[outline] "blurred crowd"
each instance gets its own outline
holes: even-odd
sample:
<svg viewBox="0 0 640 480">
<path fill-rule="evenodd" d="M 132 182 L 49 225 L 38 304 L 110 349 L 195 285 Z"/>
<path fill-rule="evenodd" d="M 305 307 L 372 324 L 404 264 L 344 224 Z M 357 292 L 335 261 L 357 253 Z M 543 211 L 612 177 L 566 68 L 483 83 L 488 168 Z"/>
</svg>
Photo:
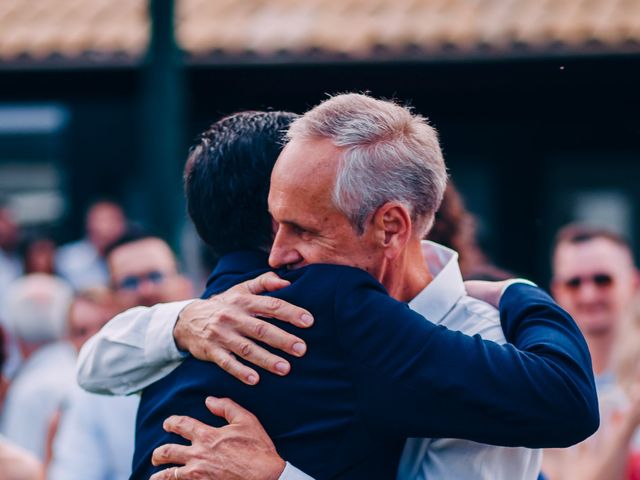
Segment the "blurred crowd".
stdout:
<svg viewBox="0 0 640 480">
<path fill-rule="evenodd" d="M 0 209 L 0 263 L 2 300 L 0 304 L 2 379 L 0 390 L 0 479 L 62 478 L 128 479 L 132 452 L 137 397 L 103 397 L 86 393 L 77 386 L 75 379 L 76 357 L 82 345 L 116 314 L 125 309 L 184 299 L 192 296 L 191 282 L 178 273 L 178 261 L 166 242 L 128 225 L 122 208 L 113 202 L 101 201 L 91 205 L 87 212 L 85 238 L 57 248 L 50 238 L 36 238 L 28 241 L 22 249 L 18 249 L 19 229 L 7 208 Z"/>
<path fill-rule="evenodd" d="M 138 397 L 109 397 L 90 394 L 78 388 L 75 379 L 75 361 L 80 348 L 112 317 L 125 309 L 190 298 L 194 290 L 190 281 L 179 272 L 178 261 L 166 241 L 129 226 L 122 208 L 112 201 L 98 201 L 87 209 L 86 233 L 83 239 L 58 247 L 47 237 L 33 237 L 21 243 L 20 230 L 9 208 L 0 206 L 0 359 L 2 375 L 0 382 L 0 480 L 33 479 L 128 479 L 133 448 L 135 414 Z M 557 302 L 571 314 L 583 332 L 591 353 L 601 408 L 601 428 L 588 440 L 569 449 L 545 451 L 543 473 L 548 480 L 581 479 L 640 479 L 640 435 L 636 434 L 640 421 L 640 315 L 637 297 L 639 277 L 631 247 L 621 236 L 609 231 L 585 225 L 570 225 L 559 231 L 550 258 L 552 265 L 551 291 Z M 459 251 L 462 272 L 466 279 L 504 279 L 514 275 L 493 265 L 477 244 L 475 219 L 466 209 L 461 196 L 450 183 L 429 238 Z"/>
</svg>

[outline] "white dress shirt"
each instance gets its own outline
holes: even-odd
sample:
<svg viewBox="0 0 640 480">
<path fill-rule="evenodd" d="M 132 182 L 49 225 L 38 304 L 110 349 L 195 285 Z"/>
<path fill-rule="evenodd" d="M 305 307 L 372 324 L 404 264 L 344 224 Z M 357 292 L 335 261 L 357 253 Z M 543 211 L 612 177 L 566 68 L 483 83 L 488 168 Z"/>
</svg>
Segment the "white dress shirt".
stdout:
<svg viewBox="0 0 640 480">
<path fill-rule="evenodd" d="M 88 393 L 76 386 L 63 411 L 53 447 L 53 457 L 47 473 L 47 480 L 127 480 L 130 475 L 134 447 L 135 421 L 139 399 L 137 395 L 114 397 Z"/>
<path fill-rule="evenodd" d="M 159 305 L 149 308 L 139 307 L 123 313 L 116 317 L 82 349 L 77 380 L 85 388 L 91 391 L 120 394 L 131 393 L 142 389 L 175 369 L 184 356 L 175 345 L 172 333 L 178 314 L 189 301 Z M 402 458 L 397 479 L 480 479 L 487 480 L 536 479 L 540 470 L 542 451 L 519 448 L 496 447 L 458 439 L 408 439 Z M 423 242 L 423 251 L 434 280 L 408 304 L 413 309 L 435 323 L 472 335 L 479 334 L 484 338 L 506 344 L 500 323 L 498 311 L 490 305 L 467 296 L 457 260 L 457 252 L 431 242 Z M 279 480 L 308 480 L 312 478 L 288 463 Z M 140 367 L 151 360 L 154 364 Z"/>
<path fill-rule="evenodd" d="M 497 447 L 459 439 L 408 439 L 401 460 L 397 479 L 479 479 L 488 480 L 537 479 L 540 470 L 542 454 L 540 450 L 517 448 Z M 502 344 L 506 343 L 497 309 L 477 299 L 467 296 L 457 259 L 457 253 L 432 242 L 423 242 L 423 252 L 434 280 L 409 303 L 409 307 L 434 323 L 470 335 L 478 334 L 483 338 Z"/>
</svg>

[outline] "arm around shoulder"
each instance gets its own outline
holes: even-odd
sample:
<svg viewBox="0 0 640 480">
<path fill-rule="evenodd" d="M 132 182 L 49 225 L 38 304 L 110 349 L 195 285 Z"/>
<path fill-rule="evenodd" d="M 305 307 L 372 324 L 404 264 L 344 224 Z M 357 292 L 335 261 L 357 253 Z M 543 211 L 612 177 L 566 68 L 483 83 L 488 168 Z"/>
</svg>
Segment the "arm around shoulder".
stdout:
<svg viewBox="0 0 640 480">
<path fill-rule="evenodd" d="M 437 326 L 387 295 L 376 282 L 354 274 L 342 278 L 339 285 L 335 311 L 343 347 L 351 357 L 357 380 L 363 413 L 371 422 L 371 428 L 382 429 L 390 435 L 425 437 L 451 437 L 504 446 L 563 447 L 584 439 L 597 428 L 597 400 L 583 340 L 570 318 L 536 289 L 528 308 L 513 311 L 510 288 L 533 288 L 528 286 L 511 286 L 505 294 L 505 325 L 512 330 L 512 345 L 502 345 Z"/>
<path fill-rule="evenodd" d="M 549 413 L 561 420 L 558 424 L 558 428 L 564 427 L 567 446 L 583 440 L 593 434 L 599 428 L 599 417 L 598 402 L 588 346 L 578 327 L 569 314 L 556 304 L 554 300 L 540 288 L 522 283 L 514 283 L 506 289 L 500 301 L 500 315 L 505 336 L 509 342 L 517 343 L 518 347 L 543 356 L 549 367 L 557 374 L 551 379 L 556 381 L 547 385 L 548 394 L 553 401 L 548 403 L 554 407 Z"/>
</svg>

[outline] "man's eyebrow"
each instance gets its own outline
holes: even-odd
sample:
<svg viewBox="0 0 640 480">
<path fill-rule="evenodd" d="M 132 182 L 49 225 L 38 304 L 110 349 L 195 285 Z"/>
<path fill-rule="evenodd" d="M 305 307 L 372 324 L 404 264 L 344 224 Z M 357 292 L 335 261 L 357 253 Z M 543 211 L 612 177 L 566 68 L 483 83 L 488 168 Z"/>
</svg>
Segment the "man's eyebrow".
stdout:
<svg viewBox="0 0 640 480">
<path fill-rule="evenodd" d="M 283 224 L 311 233 L 317 233 L 320 231 L 316 229 L 307 225 L 302 225 L 295 221 L 291 220 L 283 220 L 279 222 L 277 222 Z"/>
</svg>

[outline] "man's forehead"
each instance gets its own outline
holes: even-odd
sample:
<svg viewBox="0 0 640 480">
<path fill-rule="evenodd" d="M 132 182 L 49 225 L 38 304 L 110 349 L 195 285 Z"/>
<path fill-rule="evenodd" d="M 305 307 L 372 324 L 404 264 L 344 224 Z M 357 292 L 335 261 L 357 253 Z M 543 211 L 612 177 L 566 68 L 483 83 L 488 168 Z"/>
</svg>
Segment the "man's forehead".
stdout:
<svg viewBox="0 0 640 480">
<path fill-rule="evenodd" d="M 278 158 L 274 170 L 274 176 L 279 179 L 285 179 L 293 177 L 300 174 L 323 175 L 334 175 L 339 161 L 341 157 L 342 150 L 335 146 L 330 139 L 302 139 L 290 141 L 285 147 Z"/>
<path fill-rule="evenodd" d="M 323 202 L 329 198 L 334 186 L 337 167 L 336 157 L 340 152 L 328 142 L 312 140 L 310 141 L 294 141 L 287 146 L 279 158 L 273 171 L 269 199 L 271 205 L 274 200 L 282 201 L 286 200 Z"/>
<path fill-rule="evenodd" d="M 634 267 L 631 255 L 627 249 L 607 239 L 601 238 L 597 238 L 588 241 L 576 243 L 564 243 L 558 246 L 554 260 L 554 266 L 558 275 L 572 275 L 592 273 L 596 271 L 605 272 L 609 272 L 632 271 Z"/>
<path fill-rule="evenodd" d="M 172 269 L 176 269 L 176 260 L 171 250 L 161 239 L 149 238 L 123 245 L 114 250 L 109 257 L 109 264 L 112 275 L 121 276 L 125 276 L 131 273 L 138 273 L 143 271 Z"/>
</svg>

